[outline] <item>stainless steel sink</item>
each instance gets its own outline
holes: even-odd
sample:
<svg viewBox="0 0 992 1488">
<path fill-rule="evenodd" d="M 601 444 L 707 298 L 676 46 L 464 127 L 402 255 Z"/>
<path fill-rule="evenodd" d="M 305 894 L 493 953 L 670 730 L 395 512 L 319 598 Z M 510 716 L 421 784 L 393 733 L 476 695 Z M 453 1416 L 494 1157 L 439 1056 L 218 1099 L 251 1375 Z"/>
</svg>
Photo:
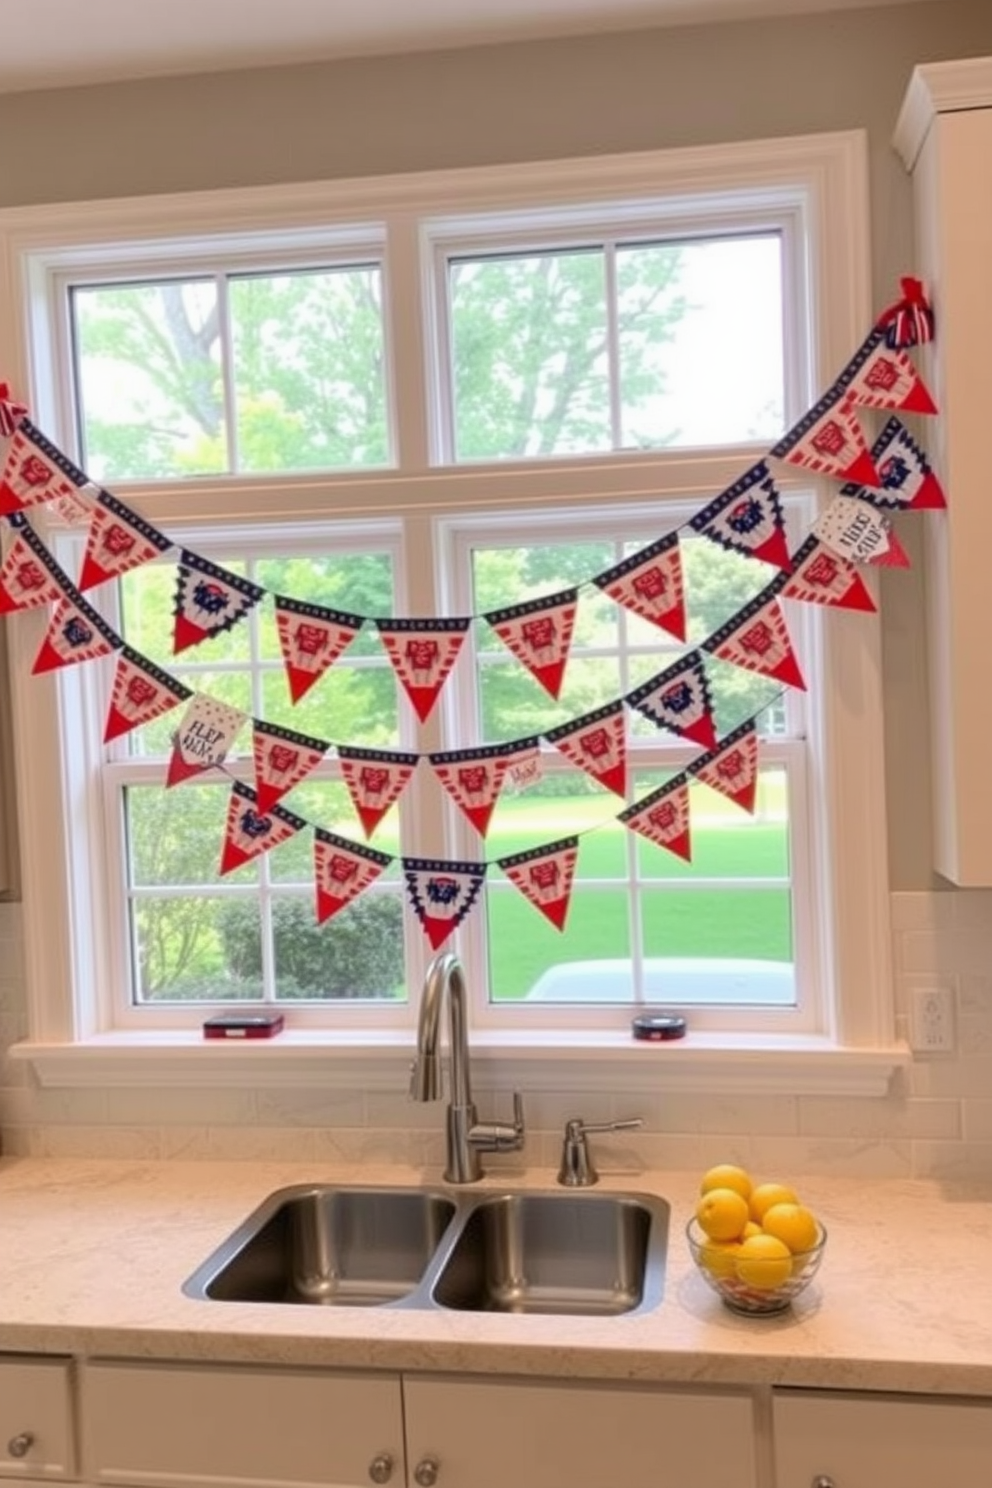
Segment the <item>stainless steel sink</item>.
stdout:
<svg viewBox="0 0 992 1488">
<path fill-rule="evenodd" d="M 658 1200 L 612 1195 L 580 1195 L 556 1193 L 509 1193 L 477 1203 L 460 1230 L 433 1288 L 433 1299 L 443 1307 L 461 1310 L 515 1313 L 613 1315 L 628 1313 L 654 1306 L 661 1299 L 669 1207 Z"/>
<path fill-rule="evenodd" d="M 662 1297 L 669 1217 L 669 1204 L 652 1196 L 565 1191 L 466 1194 L 438 1188 L 383 1188 L 317 1185 L 288 1188 L 273 1193 L 192 1275 L 182 1289 L 192 1298 L 227 1301 L 568 1315 L 630 1315 L 655 1307 Z"/>
<path fill-rule="evenodd" d="M 314 1186 L 283 1189 L 271 1195 L 183 1286 L 186 1294 L 215 1300 L 300 1303 L 341 1306 L 382 1306 L 406 1297 L 416 1289 L 455 1214 L 457 1205 L 446 1195 L 433 1190 Z"/>
</svg>

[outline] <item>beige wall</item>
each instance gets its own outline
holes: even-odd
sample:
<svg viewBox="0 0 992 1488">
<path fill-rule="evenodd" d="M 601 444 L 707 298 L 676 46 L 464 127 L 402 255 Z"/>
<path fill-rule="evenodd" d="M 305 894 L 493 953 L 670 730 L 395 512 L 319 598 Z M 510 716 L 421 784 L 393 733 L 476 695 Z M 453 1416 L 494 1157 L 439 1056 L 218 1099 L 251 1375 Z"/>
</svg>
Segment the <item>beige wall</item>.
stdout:
<svg viewBox="0 0 992 1488">
<path fill-rule="evenodd" d="M 910 190 L 889 141 L 906 83 L 916 62 L 992 53 L 992 0 L 940 1 L 776 21 L 679 28 L 250 71 L 0 97 L 0 206 L 561 157 L 862 127 L 871 140 L 876 304 L 885 304 L 910 262 Z M 912 573 L 886 576 L 883 591 L 892 887 L 921 889 L 931 884 L 928 822 L 919 807 L 928 790 L 925 679 L 921 671 L 922 556 L 913 522 L 906 518 L 901 534 L 917 565 Z"/>
</svg>

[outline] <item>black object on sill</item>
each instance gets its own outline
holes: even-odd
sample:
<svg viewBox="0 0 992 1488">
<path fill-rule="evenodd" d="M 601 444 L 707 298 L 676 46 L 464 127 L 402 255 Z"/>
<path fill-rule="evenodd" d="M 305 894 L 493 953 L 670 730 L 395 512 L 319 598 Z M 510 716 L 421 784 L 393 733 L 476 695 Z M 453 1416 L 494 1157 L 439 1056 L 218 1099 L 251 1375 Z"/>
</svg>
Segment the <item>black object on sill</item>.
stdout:
<svg viewBox="0 0 992 1488">
<path fill-rule="evenodd" d="M 675 1014 L 657 1013 L 645 1013 L 634 1016 L 631 1027 L 634 1039 L 656 1042 L 677 1040 L 685 1036 L 687 1026 L 684 1018 Z"/>
</svg>

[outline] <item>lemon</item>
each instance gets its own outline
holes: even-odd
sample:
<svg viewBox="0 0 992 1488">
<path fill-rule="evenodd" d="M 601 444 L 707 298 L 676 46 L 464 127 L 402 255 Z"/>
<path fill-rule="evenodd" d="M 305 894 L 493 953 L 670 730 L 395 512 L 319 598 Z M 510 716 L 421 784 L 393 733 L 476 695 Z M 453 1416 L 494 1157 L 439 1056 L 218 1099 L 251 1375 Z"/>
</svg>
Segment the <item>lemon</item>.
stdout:
<svg viewBox="0 0 992 1488">
<path fill-rule="evenodd" d="M 752 1220 L 748 1220 L 740 1237 L 742 1240 L 750 1238 L 751 1236 L 763 1233 L 762 1226 Z"/>
<path fill-rule="evenodd" d="M 752 1190 L 749 1200 L 750 1218 L 762 1225 L 765 1213 L 774 1205 L 789 1203 L 798 1205 L 798 1197 L 794 1190 L 783 1184 L 775 1182 L 768 1182 L 759 1185 Z"/>
<path fill-rule="evenodd" d="M 724 1163 L 711 1167 L 704 1175 L 700 1184 L 700 1193 L 704 1194 L 713 1189 L 728 1188 L 738 1192 L 744 1199 L 748 1199 L 752 1190 L 752 1180 L 746 1170 L 734 1164 Z"/>
<path fill-rule="evenodd" d="M 819 1237 L 819 1226 L 814 1214 L 800 1203 L 778 1203 L 766 1210 L 762 1223 L 763 1232 L 781 1240 L 792 1254 L 807 1252 L 814 1247 Z"/>
<path fill-rule="evenodd" d="M 739 1238 L 748 1220 L 748 1205 L 746 1200 L 732 1188 L 715 1188 L 702 1195 L 699 1199 L 696 1207 L 695 1216 L 700 1227 L 710 1239 L 727 1241 Z"/>
<path fill-rule="evenodd" d="M 699 1264 L 715 1278 L 723 1280 L 733 1279 L 736 1275 L 735 1260 L 741 1245 L 736 1240 L 724 1241 L 707 1239 L 699 1249 Z"/>
<path fill-rule="evenodd" d="M 759 1234 L 742 1241 L 734 1259 L 735 1271 L 739 1279 L 755 1289 L 770 1291 L 782 1286 L 792 1275 L 792 1260 L 790 1251 L 784 1242 L 771 1235 Z"/>
</svg>

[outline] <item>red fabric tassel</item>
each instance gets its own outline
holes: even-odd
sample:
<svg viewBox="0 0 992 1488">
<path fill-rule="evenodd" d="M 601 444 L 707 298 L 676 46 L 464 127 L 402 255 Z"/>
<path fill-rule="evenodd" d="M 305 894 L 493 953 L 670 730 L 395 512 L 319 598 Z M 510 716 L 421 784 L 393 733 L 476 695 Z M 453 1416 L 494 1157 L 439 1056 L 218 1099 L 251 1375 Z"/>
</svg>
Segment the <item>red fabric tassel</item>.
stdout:
<svg viewBox="0 0 992 1488">
<path fill-rule="evenodd" d="M 921 280 L 907 276 L 900 280 L 902 298 L 883 312 L 876 323 L 879 328 L 884 330 L 886 343 L 891 349 L 904 349 L 932 341 L 934 336 L 934 314 Z"/>
<path fill-rule="evenodd" d="M 10 437 L 28 413 L 27 407 L 15 400 L 9 386 L 6 382 L 0 382 L 0 437 Z"/>
</svg>

